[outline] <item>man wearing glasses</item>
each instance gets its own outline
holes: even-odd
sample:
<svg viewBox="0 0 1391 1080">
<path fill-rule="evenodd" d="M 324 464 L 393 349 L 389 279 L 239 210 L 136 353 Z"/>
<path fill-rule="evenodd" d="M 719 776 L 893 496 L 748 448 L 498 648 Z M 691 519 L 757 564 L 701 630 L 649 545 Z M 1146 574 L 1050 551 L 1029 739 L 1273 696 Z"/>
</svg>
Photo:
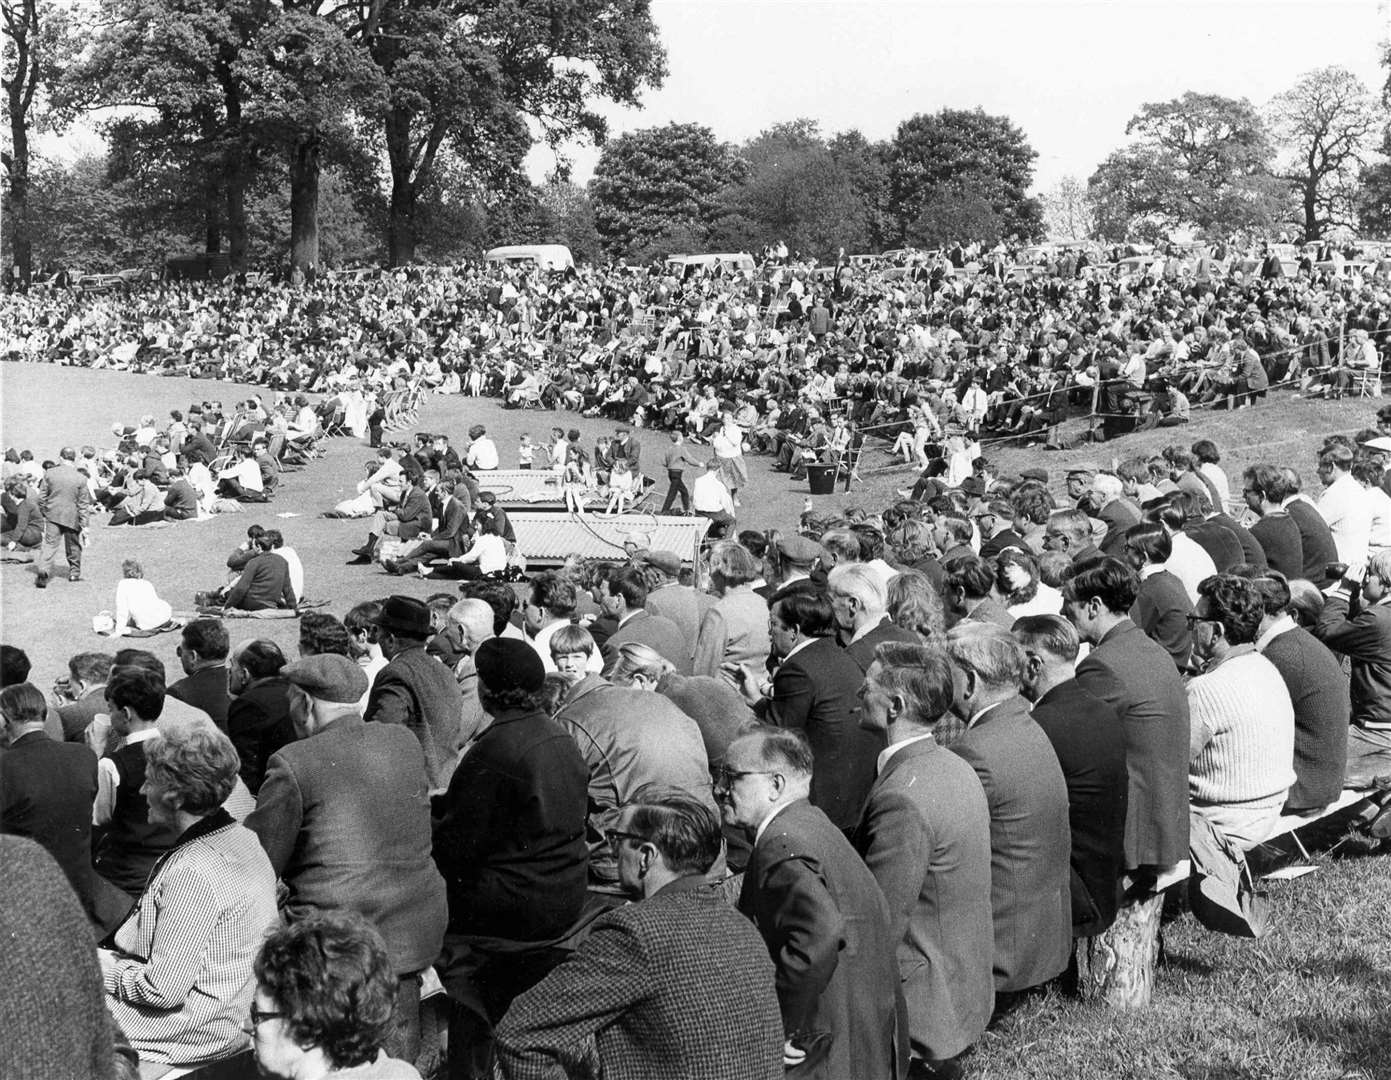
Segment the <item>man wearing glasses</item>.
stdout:
<svg viewBox="0 0 1391 1080">
<path fill-rule="evenodd" d="M 716 775 L 715 790 L 726 825 L 742 828 L 754 842 L 737 907 L 756 925 L 774 962 L 784 1036 L 784 1065 L 797 1076 L 824 1078 L 901 1076 L 907 1065 L 907 1033 L 898 1022 L 899 978 L 887 901 L 866 865 L 825 813 L 808 802 L 814 761 L 806 738 L 797 730 L 763 727 L 732 742 Z"/>
<path fill-rule="evenodd" d="M 763 1080 L 782 1080 L 783 1063 L 774 969 L 754 928 L 731 908 L 706 878 L 721 852 L 720 819 L 703 801 L 678 790 L 651 786 L 640 789 L 605 836 L 616 858 L 621 886 L 633 902 L 603 916 L 573 955 L 530 990 L 517 997 L 498 1028 L 495 1045 L 503 1078 L 539 1076 L 559 1065 L 566 1075 L 579 1075 L 588 1047 L 594 1044 L 605 1076 L 724 1076 Z"/>
</svg>

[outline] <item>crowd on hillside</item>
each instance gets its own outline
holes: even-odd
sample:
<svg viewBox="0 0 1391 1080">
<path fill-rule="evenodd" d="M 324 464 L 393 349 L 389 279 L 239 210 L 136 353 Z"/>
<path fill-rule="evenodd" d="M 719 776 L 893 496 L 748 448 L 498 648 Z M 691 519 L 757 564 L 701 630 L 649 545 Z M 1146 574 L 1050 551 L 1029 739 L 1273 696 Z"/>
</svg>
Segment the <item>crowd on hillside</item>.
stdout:
<svg viewBox="0 0 1391 1080">
<path fill-rule="evenodd" d="M 384 568 L 466 578 L 455 592 L 367 600 L 340 614 L 302 608 L 306 568 L 278 531 L 254 526 L 227 564 L 236 582 L 208 600 L 219 611 L 247 600 L 300 615 L 297 656 L 206 616 L 179 625 L 178 673 L 141 648 L 76 652 L 50 699 L 19 646 L 3 646 L 0 908 L 32 944 L 10 969 L 0 1075 L 134 1075 L 172 1066 L 198 1077 L 415 1077 L 438 1049 L 425 1015 L 446 1017 L 448 1077 L 959 1077 L 986 1027 L 1044 990 L 1072 988 L 1074 942 L 1106 932 L 1125 905 L 1154 904 L 1185 881 L 1192 914 L 1215 931 L 1260 934 L 1266 916 L 1247 873 L 1247 853 L 1362 790 L 1361 841 L 1373 850 L 1391 830 L 1391 442 L 1391 406 L 1355 437 L 1329 436 L 1314 461 L 1261 463 L 1229 476 L 1212 441 L 1174 442 L 1155 457 L 1002 476 L 978 452 L 956 478 L 935 458 L 891 506 L 741 533 L 720 442 L 740 452 L 736 409 L 712 425 L 676 422 L 670 454 L 710 441 L 701 476 L 723 489 L 714 543 L 696 566 L 663 549 L 570 563 L 513 586 L 497 562 L 509 524 L 468 482 L 502 457 L 481 426 L 458 451 L 438 434 L 381 454 L 362 486 L 373 530 L 354 561 L 380 559 L 383 536 L 413 543 Z M 217 497 L 252 504 L 293 445 L 308 461 L 342 405 L 299 398 L 338 376 L 324 368 L 271 410 L 254 401 L 121 428 L 113 465 L 145 484 L 164 466 L 172 487 L 212 431 L 251 463 Z M 26 524 L 41 532 L 40 582 L 64 550 L 74 577 L 94 506 L 126 507 L 101 455 L 67 448 L 47 464 L 16 454 L 6 473 L 37 482 Z M 377 328 L 435 309 L 405 297 L 482 286 L 479 276 L 426 274 L 384 284 Z M 131 560 L 120 626 L 163 631 L 172 615 Z M 626 412 L 606 445 L 609 473 L 651 471 Z M 801 355 L 841 355 L 844 323 L 819 345 L 790 342 L 772 371 L 810 373 Z M 857 346 L 911 382 L 924 361 L 870 340 Z M 560 429 L 526 463 L 571 462 L 572 439 Z M 763 433 L 785 468 L 802 463 L 801 446 L 776 428 Z M 896 310 L 841 293 L 845 320 Z M 286 346 L 280 369 L 339 354 L 328 341 L 317 355 Z M 481 324 L 503 327 L 524 302 L 520 289 Z M 1303 279 L 1269 286 L 1278 297 L 1329 288 Z M 696 369 L 734 360 L 696 350 L 676 351 Z M 820 420 L 808 378 L 792 408 Z M 421 343 L 383 345 L 406 370 Z M 948 277 L 901 286 L 941 299 Z M 638 347 L 579 335 L 576 349 Z"/>
<path fill-rule="evenodd" d="M 1203 404 L 1235 408 L 1260 400 L 1271 386 L 1294 386 L 1304 393 L 1377 393 L 1391 325 L 1391 260 L 1344 265 L 1340 259 L 1285 261 L 1267 249 L 1220 244 L 1101 262 L 1102 252 L 1063 250 L 1018 264 L 1019 252 L 954 247 L 946 252 L 818 266 L 791 258 L 768 258 L 754 270 L 588 267 L 555 274 L 492 263 L 320 276 L 306 284 L 237 277 L 214 283 L 165 282 L 105 293 L 43 287 L 0 296 L 0 356 L 13 359 L 220 377 L 334 398 L 357 435 L 403 391 L 501 395 L 510 405 L 580 410 L 650 427 L 717 427 L 721 406 L 736 410 L 745 432 L 761 427 L 815 443 L 828 434 L 813 430 L 829 409 L 875 434 L 906 434 L 915 446 L 960 434 L 1056 442 L 1056 424 L 1075 412 L 1099 417 L 1098 438 L 1156 423 L 1179 424 Z M 814 419 L 796 411 L 799 402 L 818 411 Z"/>
</svg>

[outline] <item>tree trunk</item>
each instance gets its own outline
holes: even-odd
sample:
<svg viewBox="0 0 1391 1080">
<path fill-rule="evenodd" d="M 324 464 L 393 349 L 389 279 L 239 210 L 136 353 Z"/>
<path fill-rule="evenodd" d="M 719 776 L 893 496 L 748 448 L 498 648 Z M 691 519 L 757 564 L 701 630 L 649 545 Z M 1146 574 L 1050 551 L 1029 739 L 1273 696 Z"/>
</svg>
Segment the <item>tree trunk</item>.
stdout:
<svg viewBox="0 0 1391 1080">
<path fill-rule="evenodd" d="M 408 265 L 413 261 L 416 243 L 414 216 L 416 205 L 416 187 L 407 179 L 393 179 L 388 224 L 389 265 L 393 267 Z"/>
<path fill-rule="evenodd" d="M 317 214 L 319 189 L 321 140 L 315 129 L 297 141 L 293 147 L 290 165 L 291 253 L 291 266 L 312 277 L 318 270 L 319 254 Z"/>
<path fill-rule="evenodd" d="M 21 106 L 20 75 L 14 72 L 9 97 L 11 140 L 11 152 L 6 155 L 11 223 L 11 267 L 16 273 L 15 286 L 24 290 L 30 284 L 32 273 L 32 244 L 29 211 L 29 150 L 24 112 Z"/>
<path fill-rule="evenodd" d="M 1136 1010 L 1148 1007 L 1152 994 L 1155 965 L 1159 951 L 1158 934 L 1164 897 L 1161 892 L 1123 903 L 1112 926 L 1096 937 L 1079 939 L 1075 947 L 1079 995 L 1083 1000 L 1099 1002 L 1121 1010 Z"/>
<path fill-rule="evenodd" d="M 239 162 L 228 170 L 226 181 L 226 228 L 228 243 L 229 267 L 230 273 L 238 273 L 245 270 L 248 244 L 248 229 L 245 202 L 247 183 L 247 169 Z"/>
<path fill-rule="evenodd" d="M 216 177 L 210 173 L 203 184 L 203 201 L 205 236 L 205 253 L 210 254 L 220 253 L 223 234 L 223 193 Z"/>
<path fill-rule="evenodd" d="M 1305 241 L 1320 240 L 1320 229 L 1317 214 L 1317 185 L 1311 182 L 1305 182 L 1303 197 L 1303 206 L 1305 221 Z"/>
</svg>

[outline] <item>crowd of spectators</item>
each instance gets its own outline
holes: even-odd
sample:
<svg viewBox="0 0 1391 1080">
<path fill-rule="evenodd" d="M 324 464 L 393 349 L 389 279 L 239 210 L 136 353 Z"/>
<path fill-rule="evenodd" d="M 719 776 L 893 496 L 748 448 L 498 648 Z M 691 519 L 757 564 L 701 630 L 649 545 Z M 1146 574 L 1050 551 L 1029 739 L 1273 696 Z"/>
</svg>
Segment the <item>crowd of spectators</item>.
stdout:
<svg viewBox="0 0 1391 1080">
<path fill-rule="evenodd" d="M 1361 828 L 1371 845 L 1391 830 L 1382 777 L 1391 773 L 1386 697 L 1391 678 L 1391 488 L 1380 433 L 1330 437 L 1313 462 L 1323 491 L 1305 496 L 1295 469 L 1260 463 L 1229 477 L 1210 441 L 1105 469 L 1075 466 L 1056 495 L 1042 469 L 1002 478 L 982 459 L 966 482 L 885 508 L 717 540 L 696 567 L 667 551 L 639 551 L 623 561 L 575 560 L 519 585 L 475 579 L 424 601 L 394 594 L 342 613 L 304 612 L 295 660 L 267 639 L 232 640 L 221 619 L 200 617 L 181 628 L 179 681 L 143 650 L 76 653 L 52 704 L 31 681 L 23 652 L 4 647 L 1 829 L 39 842 L 65 874 L 87 923 L 110 1016 L 109 1061 L 233 1071 L 253 1054 L 276 1075 L 295 1076 L 297 1054 L 399 1078 L 430 1053 L 422 1017 L 442 988 L 450 1076 L 658 1075 L 708 1060 L 749 1076 L 958 1076 L 987 1026 L 1045 988 L 1070 986 L 1074 940 L 1106 932 L 1124 905 L 1152 901 L 1187 877 L 1195 915 L 1217 930 L 1251 913 L 1240 894 L 1247 856 L 1277 832 L 1316 818 L 1354 787 L 1374 800 Z M 336 978 L 368 981 L 351 1022 L 329 1015 L 346 1000 L 321 988 Z M 1235 882 L 1226 918 L 1211 916 L 1212 881 Z M 246 565 L 276 547 L 253 527 Z"/>
<path fill-rule="evenodd" d="M 693 566 L 671 550 L 578 561 L 511 585 L 493 563 L 426 601 L 395 593 L 340 613 L 300 610 L 297 657 L 208 615 L 180 627 L 179 680 L 149 651 L 78 652 L 50 700 L 19 647 L 0 647 L 0 826 L 7 860 L 6 909 L 44 911 L 36 945 L 11 972 L 13 1036 L 0 1041 L 0 1073 L 41 1074 L 60 1050 L 97 1077 L 174 1069 L 201 1077 L 335 1075 L 410 1079 L 437 1049 L 429 1014 L 444 1018 L 448 1076 L 959 1077 L 987 1026 L 1046 989 L 1072 990 L 1074 942 L 1107 932 L 1125 905 L 1152 903 L 1186 879 L 1194 914 L 1215 930 L 1252 915 L 1246 858 L 1279 831 L 1316 818 L 1354 787 L 1373 801 L 1360 826 L 1369 846 L 1391 833 L 1384 777 L 1391 773 L 1391 487 L 1387 409 L 1375 429 L 1327 439 L 1313 462 L 1317 493 L 1285 464 L 1259 463 L 1230 476 L 1209 439 L 1099 466 L 1001 476 L 973 442 L 1057 420 L 991 379 L 1004 370 L 1057 378 L 1062 398 L 1147 342 L 1183 340 L 1236 303 L 1255 303 L 1264 332 L 1309 304 L 1381 326 L 1378 281 L 1215 272 L 1207 254 L 1148 279 L 1072 265 L 1016 280 L 997 260 L 968 277 L 946 256 L 903 271 L 816 275 L 778 264 L 751 280 L 411 271 L 373 284 L 322 281 L 300 296 L 264 283 L 131 296 L 152 338 L 120 363 L 260 376 L 306 408 L 303 449 L 346 420 L 344 394 L 419 385 L 511 393 L 508 365 L 546 391 L 591 366 L 609 389 L 566 387 L 555 400 L 615 417 L 608 468 L 642 474 L 637 423 L 674 427 L 667 471 L 679 473 L 689 437 L 729 460 L 760 433 L 786 469 L 809 463 L 797 431 L 766 422 L 783 401 L 814 426 L 901 424 L 909 458 L 959 437 L 965 463 L 933 458 L 891 506 L 739 533 L 732 513 L 740 466 L 717 460 L 723 534 Z M 379 456 L 359 492 L 371 504 L 364 562 L 389 538 L 409 543 L 385 568 L 407 574 L 504 544 L 508 519 L 469 482 L 502 459 L 482 428 L 459 453 L 437 435 Z M 306 570 L 276 531 L 253 527 L 207 607 L 299 608 Z M 165 614 L 135 561 L 125 568 L 122 633 Z M 112 488 L 70 456 L 41 473 L 40 518 L 53 470 L 73 470 L 92 504 Z M 105 1009 L 32 1003 L 54 973 Z M 200 344 L 188 351 L 154 312 L 187 302 Z M 151 419 L 129 433 L 147 474 L 164 438 Z M 665 328 L 630 334 L 657 293 L 673 311 Z M 253 446 L 275 417 L 239 408 Z M 322 337 L 269 347 L 267 327 Z"/>
</svg>

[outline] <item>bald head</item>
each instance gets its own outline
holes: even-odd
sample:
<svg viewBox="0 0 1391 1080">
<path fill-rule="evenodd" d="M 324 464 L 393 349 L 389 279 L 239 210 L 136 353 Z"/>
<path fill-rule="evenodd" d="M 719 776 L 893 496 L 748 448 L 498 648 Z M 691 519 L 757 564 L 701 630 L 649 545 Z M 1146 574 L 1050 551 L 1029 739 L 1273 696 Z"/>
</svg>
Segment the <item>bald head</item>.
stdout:
<svg viewBox="0 0 1391 1080">
<path fill-rule="evenodd" d="M 469 652 L 473 652 L 483 642 L 493 637 L 494 612 L 490 605 L 479 599 L 470 598 L 461 600 L 453 605 L 447 613 L 448 622 L 458 627 L 461 635 L 467 646 Z"/>
</svg>

